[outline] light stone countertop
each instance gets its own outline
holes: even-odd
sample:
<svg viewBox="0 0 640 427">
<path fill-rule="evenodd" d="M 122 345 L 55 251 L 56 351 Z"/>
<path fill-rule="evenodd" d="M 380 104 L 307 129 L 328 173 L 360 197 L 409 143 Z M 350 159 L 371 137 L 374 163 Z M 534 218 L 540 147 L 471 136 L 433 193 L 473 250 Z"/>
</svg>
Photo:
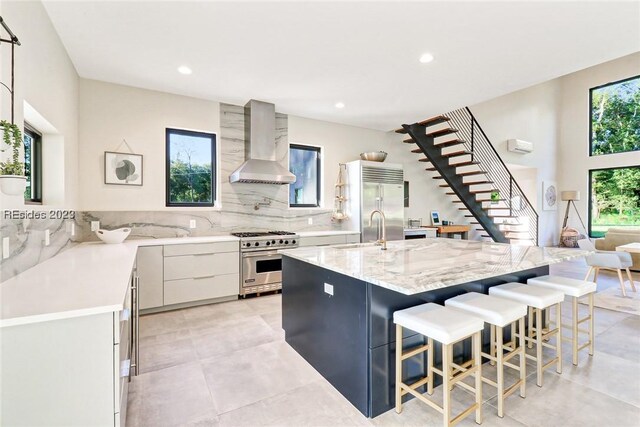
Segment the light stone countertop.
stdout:
<svg viewBox="0 0 640 427">
<path fill-rule="evenodd" d="M 306 231 L 296 232 L 297 235 L 301 237 L 308 237 L 323 236 L 340 235 L 361 234 L 357 231 L 345 231 L 337 230 L 335 231 Z"/>
<path fill-rule="evenodd" d="M 278 251 L 284 255 L 404 294 L 410 295 L 543 266 L 583 257 L 592 252 L 575 249 L 511 245 L 506 244 L 443 238 L 422 239 L 388 242 L 386 251 L 371 243 L 290 249 Z"/>
<path fill-rule="evenodd" d="M 0 284 L 0 328 L 52 320 L 63 319 L 122 310 L 138 246 L 145 246 L 240 241 L 234 236 L 204 236 L 197 237 L 127 240 L 121 244 L 105 244 L 101 242 L 83 243 L 43 262 Z"/>
</svg>

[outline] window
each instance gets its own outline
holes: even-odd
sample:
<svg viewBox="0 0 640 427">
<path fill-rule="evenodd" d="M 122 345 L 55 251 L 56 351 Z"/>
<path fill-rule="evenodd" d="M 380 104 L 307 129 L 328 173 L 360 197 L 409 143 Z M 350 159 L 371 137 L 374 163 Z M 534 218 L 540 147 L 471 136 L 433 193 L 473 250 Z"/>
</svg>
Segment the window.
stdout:
<svg viewBox="0 0 640 427">
<path fill-rule="evenodd" d="M 640 75 L 628 79 L 596 87 L 590 90 L 590 152 L 591 156 L 640 150 Z"/>
<path fill-rule="evenodd" d="M 25 122 L 23 140 L 24 144 L 25 164 L 26 187 L 24 195 L 24 198 L 27 203 L 41 204 L 42 200 L 42 135 L 26 122 Z"/>
<path fill-rule="evenodd" d="M 166 129 L 166 206 L 213 206 L 215 199 L 216 134 L 173 129 Z"/>
<path fill-rule="evenodd" d="M 610 227 L 631 227 L 640 225 L 640 165 L 628 167 L 590 170 L 590 188 L 589 233 L 591 237 L 602 237 Z"/>
<path fill-rule="evenodd" d="M 290 207 L 320 207 L 321 181 L 321 148 L 319 147 L 291 144 L 289 154 L 290 171 L 296 176 L 296 181 L 290 187 L 289 203 Z"/>
</svg>

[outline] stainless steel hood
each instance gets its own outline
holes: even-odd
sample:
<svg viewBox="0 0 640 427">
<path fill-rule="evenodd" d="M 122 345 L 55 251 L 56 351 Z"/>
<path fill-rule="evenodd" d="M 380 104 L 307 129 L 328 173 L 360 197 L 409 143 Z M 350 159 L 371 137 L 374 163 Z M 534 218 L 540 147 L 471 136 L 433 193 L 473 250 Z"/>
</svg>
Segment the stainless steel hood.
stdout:
<svg viewBox="0 0 640 427">
<path fill-rule="evenodd" d="M 297 178 L 278 162 L 275 155 L 275 105 L 268 103 L 251 99 L 245 106 L 245 162 L 236 169 L 229 177 L 230 182 L 277 184 L 292 184 Z"/>
</svg>

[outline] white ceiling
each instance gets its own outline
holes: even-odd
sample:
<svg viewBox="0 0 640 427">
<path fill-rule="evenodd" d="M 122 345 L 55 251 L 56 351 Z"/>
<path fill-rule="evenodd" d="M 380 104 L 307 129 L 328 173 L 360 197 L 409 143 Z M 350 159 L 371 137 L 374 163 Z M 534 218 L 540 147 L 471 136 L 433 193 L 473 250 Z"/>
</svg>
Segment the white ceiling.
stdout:
<svg viewBox="0 0 640 427">
<path fill-rule="evenodd" d="M 274 102 L 279 112 L 382 130 L 492 98 L 640 50 L 640 2 L 489 2 L 483 1 L 461 2 L 239 2 L 129 1 L 125 2 L 45 1 L 45 7 L 81 77 L 243 105 L 250 98 Z M 432 52 L 436 59 L 428 65 L 417 62 L 422 52 Z M 191 76 L 178 75 L 176 68 L 184 63 L 194 70 Z M 333 107 L 338 100 L 347 104 L 343 110 Z"/>
</svg>

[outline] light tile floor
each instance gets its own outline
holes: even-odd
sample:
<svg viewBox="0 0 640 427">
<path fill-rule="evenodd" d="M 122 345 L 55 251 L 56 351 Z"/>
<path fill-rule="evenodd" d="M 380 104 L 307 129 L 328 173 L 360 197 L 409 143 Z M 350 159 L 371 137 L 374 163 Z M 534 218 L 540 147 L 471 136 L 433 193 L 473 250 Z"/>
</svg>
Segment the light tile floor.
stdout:
<svg viewBox="0 0 640 427">
<path fill-rule="evenodd" d="M 133 379 L 130 388 L 127 422 L 128 426 L 369 426 L 419 426 L 441 425 L 441 415 L 415 399 L 405 404 L 401 415 L 391 410 L 373 419 L 365 418 L 300 356 L 286 344 L 281 326 L 281 297 L 276 295 L 192 308 L 140 317 L 141 374 Z M 596 308 L 596 353 L 593 357 L 581 352 L 578 368 L 571 364 L 570 345 L 565 344 L 563 353 L 564 371 L 560 376 L 552 369 L 546 370 L 543 389 L 535 386 L 535 372 L 531 369 L 524 400 L 513 394 L 506 402 L 504 419 L 497 418 L 495 388 L 484 385 L 484 426 L 640 426 L 640 317 Z M 582 261 L 552 265 L 552 273 L 583 278 L 586 270 Z M 454 413 L 464 403 L 470 402 L 468 392 L 455 388 L 454 393 Z M 604 272 L 599 280 L 599 290 L 618 286 L 616 277 Z M 462 421 L 460 425 L 475 425 L 472 416 Z M 433 396 L 442 394 L 438 387 Z"/>
</svg>

